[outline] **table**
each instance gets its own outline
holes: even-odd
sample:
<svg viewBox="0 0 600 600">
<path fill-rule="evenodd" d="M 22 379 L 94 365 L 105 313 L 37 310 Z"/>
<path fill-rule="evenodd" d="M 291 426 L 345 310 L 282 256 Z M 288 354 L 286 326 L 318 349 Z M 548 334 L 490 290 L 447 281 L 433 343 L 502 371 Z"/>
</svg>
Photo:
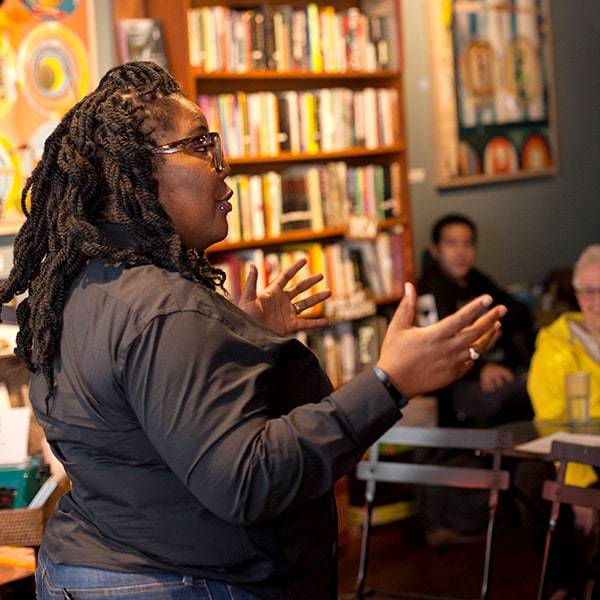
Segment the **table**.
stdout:
<svg viewBox="0 0 600 600">
<path fill-rule="evenodd" d="M 549 459 L 548 453 L 539 451 L 533 452 L 518 448 L 522 444 L 561 432 L 565 432 L 573 434 L 580 434 L 586 436 L 598 436 L 598 445 L 600 445 L 600 419 L 592 419 L 584 423 L 576 423 L 569 421 L 522 421 L 509 423 L 498 426 L 497 429 L 501 431 L 507 431 L 511 433 L 513 437 L 513 447 L 503 453 L 505 456 L 519 458 L 545 460 Z M 577 443 L 576 438 L 572 441 Z"/>
</svg>

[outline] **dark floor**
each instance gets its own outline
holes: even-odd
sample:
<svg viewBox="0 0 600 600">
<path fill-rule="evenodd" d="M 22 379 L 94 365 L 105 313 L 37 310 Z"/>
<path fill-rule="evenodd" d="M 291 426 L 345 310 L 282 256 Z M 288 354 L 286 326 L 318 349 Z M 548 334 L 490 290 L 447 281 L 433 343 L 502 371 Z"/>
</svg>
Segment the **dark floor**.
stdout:
<svg viewBox="0 0 600 600">
<path fill-rule="evenodd" d="M 409 519 L 394 524 L 376 527 L 373 531 L 367 586 L 407 592 L 411 591 L 441 595 L 453 595 L 463 598 L 478 598 L 482 572 L 483 543 L 479 542 L 446 546 L 440 549 L 433 549 L 427 546 L 414 520 Z M 492 576 L 490 588 L 490 600 L 527 600 L 535 598 L 539 565 L 532 543 L 527 534 L 519 529 L 500 530 L 496 537 Z M 360 542 L 360 530 L 353 529 L 346 539 L 340 561 L 340 598 L 352 598 L 357 571 Z M 11 588 L 0 588 L 0 600 L 28 600 L 34 598 L 32 578 L 14 583 Z"/>
<path fill-rule="evenodd" d="M 463 598 L 479 598 L 482 578 L 484 541 L 451 545 L 436 549 L 430 548 L 425 542 L 416 524 L 410 520 L 397 523 L 374 528 L 370 550 L 367 577 L 367 589 L 371 587 L 407 592 L 414 592 Z M 536 597 L 540 563 L 529 535 L 520 529 L 500 530 L 495 538 L 489 600 L 527 600 Z M 340 596 L 344 598 L 353 597 L 349 594 L 355 587 L 360 547 L 360 532 L 355 532 L 350 537 L 340 561 Z"/>
</svg>

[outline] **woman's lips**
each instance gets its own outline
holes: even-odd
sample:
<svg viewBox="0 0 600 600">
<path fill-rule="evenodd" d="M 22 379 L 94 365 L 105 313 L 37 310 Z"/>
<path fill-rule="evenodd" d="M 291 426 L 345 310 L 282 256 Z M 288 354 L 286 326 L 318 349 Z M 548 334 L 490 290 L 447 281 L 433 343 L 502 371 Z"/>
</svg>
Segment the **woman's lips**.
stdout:
<svg viewBox="0 0 600 600">
<path fill-rule="evenodd" d="M 230 199 L 233 195 L 233 190 L 230 189 L 226 195 L 224 197 L 217 201 L 220 210 L 227 212 L 230 212 L 233 208 L 231 203 L 229 201 Z"/>
</svg>

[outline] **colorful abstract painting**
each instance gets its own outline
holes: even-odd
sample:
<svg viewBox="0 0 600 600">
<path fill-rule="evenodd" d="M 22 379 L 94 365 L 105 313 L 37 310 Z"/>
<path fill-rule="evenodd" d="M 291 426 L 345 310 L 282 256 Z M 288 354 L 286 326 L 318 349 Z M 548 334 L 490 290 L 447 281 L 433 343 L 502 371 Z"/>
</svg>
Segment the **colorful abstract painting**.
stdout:
<svg viewBox="0 0 600 600">
<path fill-rule="evenodd" d="M 441 187 L 484 183 L 521 177 L 553 174 L 556 169 L 556 139 L 554 128 L 549 9 L 546 0 L 431 0 L 431 32 L 434 72 L 435 105 L 438 147 L 438 182 Z"/>
<path fill-rule="evenodd" d="M 0 7 L 0 233 L 12 232 L 24 217 L 20 210 L 20 195 L 23 184 L 41 156 L 45 140 L 68 109 L 89 92 L 95 75 L 90 71 L 91 65 L 88 32 L 88 13 L 86 3 L 75 0 L 4 0 Z"/>
</svg>

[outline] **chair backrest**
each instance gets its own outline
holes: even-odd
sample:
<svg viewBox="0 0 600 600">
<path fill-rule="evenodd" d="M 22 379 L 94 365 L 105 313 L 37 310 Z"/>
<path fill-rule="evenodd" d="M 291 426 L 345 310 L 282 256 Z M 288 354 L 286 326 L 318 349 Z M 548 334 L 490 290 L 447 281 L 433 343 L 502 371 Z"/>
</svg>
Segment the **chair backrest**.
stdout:
<svg viewBox="0 0 600 600">
<path fill-rule="evenodd" d="M 600 447 L 591 446 L 559 441 L 554 441 L 551 447 L 550 458 L 560 461 L 560 466 L 556 480 L 545 480 L 542 494 L 543 498 L 553 502 L 590 507 L 600 510 L 600 489 L 592 488 L 583 488 L 564 484 L 567 463 L 571 462 L 600 467 Z"/>
<path fill-rule="evenodd" d="M 358 464 L 357 469 L 357 478 L 367 482 L 366 496 L 368 501 L 372 501 L 376 481 L 393 482 L 475 489 L 504 490 L 509 487 L 509 472 L 500 470 L 500 456 L 502 451 L 512 447 L 512 436 L 509 432 L 490 429 L 468 429 L 396 426 L 383 435 L 370 449 L 369 459 Z M 494 455 L 494 463 L 492 468 L 465 467 L 380 461 L 380 446 L 386 444 L 451 449 L 465 449 L 485 451 Z"/>
<path fill-rule="evenodd" d="M 560 441 L 553 441 L 550 453 L 551 459 L 560 461 L 558 471 L 555 480 L 545 480 L 542 492 L 543 498 L 552 502 L 542 564 L 537 596 L 537 600 L 541 600 L 544 596 L 547 572 L 553 533 L 557 524 L 561 504 L 567 504 L 588 507 L 600 510 L 600 489 L 578 487 L 565 484 L 565 478 L 568 462 L 580 463 L 596 467 L 600 466 L 600 447 L 590 446 Z M 585 588 L 587 575 L 577 577 Z M 583 586 L 575 595 L 569 594 L 569 597 L 581 597 Z"/>
</svg>

